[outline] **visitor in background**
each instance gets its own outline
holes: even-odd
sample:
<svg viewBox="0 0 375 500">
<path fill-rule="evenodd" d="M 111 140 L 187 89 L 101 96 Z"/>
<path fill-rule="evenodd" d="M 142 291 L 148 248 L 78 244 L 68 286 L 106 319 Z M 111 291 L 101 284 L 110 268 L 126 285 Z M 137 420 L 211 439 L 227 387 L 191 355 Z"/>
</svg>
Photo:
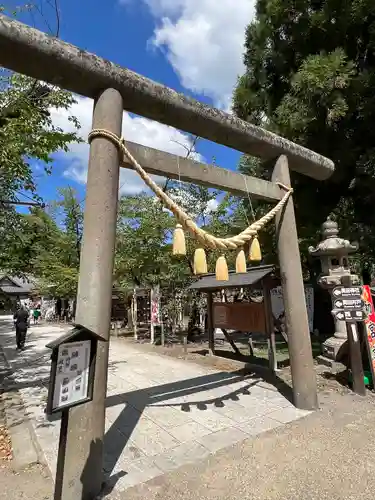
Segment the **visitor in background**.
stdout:
<svg viewBox="0 0 375 500">
<path fill-rule="evenodd" d="M 62 308 L 62 302 L 61 298 L 57 298 L 55 306 L 55 312 L 56 318 L 59 322 L 61 318 Z"/>
<path fill-rule="evenodd" d="M 14 319 L 16 331 L 16 338 L 17 350 L 24 350 L 25 348 L 26 332 L 27 334 L 28 322 L 29 314 L 24 305 L 21 305 L 14 315 Z"/>
<path fill-rule="evenodd" d="M 40 310 L 40 306 L 39 304 L 34 308 L 33 313 L 34 325 L 38 324 L 40 315 L 41 315 Z"/>
</svg>

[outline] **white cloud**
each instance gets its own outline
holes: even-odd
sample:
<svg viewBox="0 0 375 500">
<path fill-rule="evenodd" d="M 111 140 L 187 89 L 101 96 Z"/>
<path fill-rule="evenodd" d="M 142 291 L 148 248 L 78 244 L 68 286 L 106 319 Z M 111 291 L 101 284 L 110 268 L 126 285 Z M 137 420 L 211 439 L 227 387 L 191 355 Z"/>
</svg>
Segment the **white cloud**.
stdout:
<svg viewBox="0 0 375 500">
<path fill-rule="evenodd" d="M 218 198 L 210 198 L 207 202 L 201 201 L 189 191 L 183 189 L 184 183 L 181 190 L 177 187 L 175 191 L 169 193 L 169 196 L 198 223 L 200 216 L 208 216 L 212 214 L 217 211 L 219 204 Z M 169 211 L 167 208 L 166 210 L 168 213 Z"/>
<path fill-rule="evenodd" d="M 123 120 L 123 134 L 126 140 L 186 157 L 186 148 L 190 144 L 188 136 L 173 128 L 141 117 L 133 117 L 124 111 Z M 81 136 L 85 141 L 91 129 L 93 103 L 91 99 L 76 96 L 77 102 L 69 110 L 53 109 L 51 113 L 53 123 L 65 131 L 74 131 L 74 126 L 68 119 L 70 115 L 76 116 L 82 127 L 80 131 Z M 85 143 L 71 145 L 68 153 L 58 152 L 59 159 L 63 161 L 66 166 L 64 176 L 84 185 L 87 179 L 87 173 L 89 146 Z M 120 194 L 136 194 L 147 189 L 144 183 L 135 171 L 121 168 L 120 179 Z M 162 178 L 153 177 L 157 181 Z M 197 153 L 195 158 L 200 159 Z"/>
<path fill-rule="evenodd" d="M 244 73 L 243 60 L 245 29 L 255 15 L 255 0 L 143 0 L 148 6 L 157 23 L 152 42 L 155 47 L 165 50 L 166 56 L 178 75 L 183 86 L 197 93 L 203 94 L 213 99 L 214 103 L 218 106 L 226 109 L 230 108 L 232 93 L 237 77 Z"/>
<path fill-rule="evenodd" d="M 214 212 L 218 209 L 219 203 L 217 199 L 212 199 L 207 202 L 207 203 L 205 215 L 207 215 Z"/>
</svg>

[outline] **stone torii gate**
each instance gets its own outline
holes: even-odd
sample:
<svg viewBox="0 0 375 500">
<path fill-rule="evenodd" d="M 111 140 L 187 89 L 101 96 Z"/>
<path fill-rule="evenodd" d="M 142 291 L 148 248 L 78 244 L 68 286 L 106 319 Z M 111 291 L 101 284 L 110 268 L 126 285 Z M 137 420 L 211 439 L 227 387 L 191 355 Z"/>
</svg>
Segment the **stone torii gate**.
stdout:
<svg viewBox="0 0 375 500">
<path fill-rule="evenodd" d="M 0 64 L 9 69 L 59 86 L 68 90 L 94 99 L 93 129 L 105 129 L 121 136 L 123 109 L 129 111 L 255 156 L 276 161 L 271 182 L 251 177 L 243 178 L 241 174 L 179 157 L 179 170 L 175 156 L 135 144 L 127 143 L 128 148 L 148 173 L 178 178 L 180 170 L 181 180 L 218 188 L 244 197 L 249 192 L 252 197 L 276 203 L 283 197 L 277 182 L 290 186 L 290 169 L 318 180 L 325 180 L 334 172 L 334 165 L 330 160 L 274 134 L 189 98 L 126 69 L 0 14 Z M 97 137 L 91 141 L 88 175 L 76 318 L 77 322 L 107 339 L 99 344 L 96 365 L 94 397 L 92 402 L 71 409 L 67 438 L 64 478 L 61 488 L 64 500 L 93 497 L 100 492 L 102 480 L 102 461 L 108 357 L 112 281 L 120 163 L 119 152 L 114 144 L 105 138 Z M 282 213 L 276 217 L 278 252 L 284 296 L 295 406 L 301 409 L 317 409 L 317 389 L 311 347 L 293 202 L 291 196 Z M 120 166 L 131 168 L 127 163 Z"/>
</svg>

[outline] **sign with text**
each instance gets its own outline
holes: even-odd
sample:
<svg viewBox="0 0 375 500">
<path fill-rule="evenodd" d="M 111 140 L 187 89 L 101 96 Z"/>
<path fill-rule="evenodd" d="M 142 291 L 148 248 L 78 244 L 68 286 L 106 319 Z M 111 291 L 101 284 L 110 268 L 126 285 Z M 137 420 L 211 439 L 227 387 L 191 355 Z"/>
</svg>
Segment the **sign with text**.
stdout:
<svg viewBox="0 0 375 500">
<path fill-rule="evenodd" d="M 375 312 L 370 287 L 364 284 L 362 298 L 364 302 L 367 315 L 365 320 L 366 334 L 366 343 L 369 357 L 370 365 L 373 381 L 375 384 Z"/>
<path fill-rule="evenodd" d="M 78 342 L 73 342 L 62 344 L 58 347 L 57 366 L 56 374 L 53 391 L 53 410 L 62 409 L 88 399 L 89 377 L 90 358 L 91 340 L 86 340 Z"/>
<path fill-rule="evenodd" d="M 362 299 L 362 286 L 356 286 L 348 287 L 342 286 L 333 288 L 333 307 L 332 314 L 337 320 L 351 322 L 364 321 L 367 315 L 364 309 L 364 303 Z"/>
<path fill-rule="evenodd" d="M 347 299 L 360 299 L 362 294 L 362 287 L 360 286 L 346 287 L 342 286 L 338 286 L 333 289 L 333 296 L 336 300 L 336 298 Z"/>
<path fill-rule="evenodd" d="M 246 303 L 242 302 L 234 303 L 213 303 L 213 327 L 228 330 L 235 330 L 246 333 L 253 332 L 266 334 L 265 312 L 263 303 L 258 303 L 252 302 Z"/>
<path fill-rule="evenodd" d="M 366 315 L 365 311 L 360 309 L 354 310 L 341 310 L 335 309 L 331 311 L 333 315 L 337 320 L 344 321 L 364 321 L 366 317 Z"/>
<path fill-rule="evenodd" d="M 362 310 L 364 305 L 364 304 L 360 296 L 358 297 L 360 298 L 350 299 L 338 299 L 334 300 L 334 308 L 336 309 L 349 310 Z"/>
</svg>

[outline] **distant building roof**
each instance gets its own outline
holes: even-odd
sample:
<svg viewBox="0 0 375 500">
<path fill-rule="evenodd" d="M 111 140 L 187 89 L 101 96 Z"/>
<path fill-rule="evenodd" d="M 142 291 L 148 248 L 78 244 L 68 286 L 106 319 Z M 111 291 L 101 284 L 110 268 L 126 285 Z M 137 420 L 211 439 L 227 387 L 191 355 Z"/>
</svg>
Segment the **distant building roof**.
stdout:
<svg viewBox="0 0 375 500">
<path fill-rule="evenodd" d="M 240 288 L 253 285 L 260 281 L 268 275 L 274 272 L 275 268 L 273 265 L 265 265 L 249 268 L 246 273 L 241 273 L 229 272 L 229 281 L 217 281 L 215 275 L 211 274 L 203 276 L 189 286 L 189 289 L 203 291 L 211 291 L 232 288 Z"/>
<path fill-rule="evenodd" d="M 31 278 L 20 278 L 4 274 L 0 276 L 0 290 L 4 293 L 8 295 L 29 295 L 35 287 L 35 281 Z"/>
</svg>

